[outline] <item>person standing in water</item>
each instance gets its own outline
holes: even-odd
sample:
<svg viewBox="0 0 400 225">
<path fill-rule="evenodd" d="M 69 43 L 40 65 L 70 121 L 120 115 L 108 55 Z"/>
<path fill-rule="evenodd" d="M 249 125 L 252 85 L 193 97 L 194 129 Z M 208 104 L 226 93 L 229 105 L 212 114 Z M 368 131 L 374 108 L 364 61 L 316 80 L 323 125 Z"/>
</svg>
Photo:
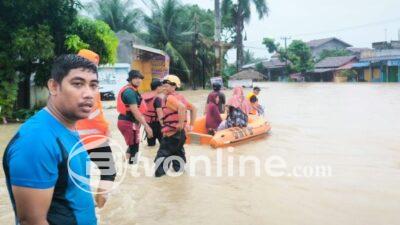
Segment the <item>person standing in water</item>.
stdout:
<svg viewBox="0 0 400 225">
<path fill-rule="evenodd" d="M 206 123 L 206 127 L 209 135 L 214 135 L 216 131 L 220 124 L 221 124 L 222 120 L 218 106 L 219 100 L 219 94 L 217 93 L 211 93 L 208 97 L 207 103 L 208 102 L 209 102 L 207 106 Z"/>
<path fill-rule="evenodd" d="M 126 155 L 129 164 L 136 164 L 137 160 L 136 156 L 139 150 L 140 136 L 140 125 L 143 125 L 148 137 L 151 138 L 153 137 L 153 133 L 151 127 L 147 124 L 145 119 L 141 111 L 139 111 L 139 106 L 142 100 L 140 95 L 138 89 L 144 77 L 139 73 L 141 72 L 135 70 L 131 70 L 128 75 L 128 84 L 123 87 L 119 92 L 117 99 L 117 110 L 119 114 L 118 119 L 118 128 L 123 136 L 128 147 Z"/>
<path fill-rule="evenodd" d="M 212 84 L 213 90 L 208 96 L 207 99 L 206 105 L 204 111 L 205 116 L 207 113 L 207 107 L 209 103 L 209 99 L 210 95 L 214 94 L 215 93 L 219 96 L 219 100 L 218 107 L 219 111 L 221 114 L 225 113 L 225 109 L 226 99 L 225 95 L 221 90 L 222 85 L 220 83 L 216 82 Z"/>
<path fill-rule="evenodd" d="M 3 168 L 5 173 L 6 183 L 16 218 L 16 224 L 64 224 L 93 225 L 97 224 L 94 202 L 88 182 L 89 178 L 89 171 L 86 171 L 86 161 L 89 157 L 85 150 L 75 155 L 76 151 L 83 147 L 78 134 L 74 128 L 77 121 L 88 117 L 92 111 L 98 90 L 97 66 L 90 61 L 74 54 L 59 56 L 52 65 L 51 76 L 47 84 L 49 92 L 47 107 L 41 110 L 23 124 L 9 143 L 4 153 L 3 160 Z"/>
<path fill-rule="evenodd" d="M 172 166 L 175 172 L 181 171 L 182 167 L 181 163 L 186 163 L 186 159 L 184 147 L 186 139 L 185 126 L 186 128 L 187 111 L 190 111 L 190 131 L 196 118 L 196 108 L 190 103 L 180 94 L 176 92 L 176 88 L 180 88 L 181 84 L 180 79 L 174 75 L 167 75 L 162 82 L 165 89 L 166 95 L 163 106 L 163 125 L 162 129 L 163 137 L 159 149 L 155 158 L 155 162 L 157 167 L 155 173 L 156 178 L 166 175 L 165 167 L 169 168 L 170 165 L 163 166 L 167 158 L 172 156 L 177 157 L 180 161 L 176 160 L 172 160 Z"/>
<path fill-rule="evenodd" d="M 146 93 L 142 94 L 142 104 L 145 104 L 145 111 L 143 114 L 147 123 L 148 123 L 151 128 L 153 132 L 153 138 L 147 137 L 148 146 L 155 146 L 157 139 L 161 144 L 162 134 L 161 130 L 162 124 L 162 119 L 163 115 L 162 106 L 163 93 L 164 87 L 163 89 L 162 82 L 158 79 L 154 79 L 151 84 L 151 91 Z"/>
<path fill-rule="evenodd" d="M 85 147 L 88 152 L 91 159 L 98 167 L 101 173 L 99 186 L 95 198 L 97 207 L 102 208 L 107 200 L 107 193 L 112 186 L 116 176 L 116 170 L 111 148 L 108 142 L 108 137 L 110 133 L 109 125 L 104 115 L 100 94 L 99 90 L 96 94 L 93 108 L 88 118 L 77 121 L 76 128 Z M 92 62 L 98 67 L 100 59 L 99 55 L 92 51 L 85 49 L 83 49 L 78 52 L 78 56 L 84 57 Z M 96 157 L 96 153 L 102 153 L 101 157 Z M 104 167 L 106 162 L 108 167 Z"/>
</svg>

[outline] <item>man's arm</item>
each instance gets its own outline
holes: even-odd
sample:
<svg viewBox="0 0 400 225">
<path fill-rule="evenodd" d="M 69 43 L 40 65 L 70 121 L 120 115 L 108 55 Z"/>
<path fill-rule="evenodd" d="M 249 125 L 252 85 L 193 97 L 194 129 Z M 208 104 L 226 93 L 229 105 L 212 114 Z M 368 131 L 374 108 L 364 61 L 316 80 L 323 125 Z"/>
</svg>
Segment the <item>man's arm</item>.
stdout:
<svg viewBox="0 0 400 225">
<path fill-rule="evenodd" d="M 23 187 L 16 186 L 12 186 L 12 191 L 15 199 L 17 216 L 21 225 L 48 225 L 47 219 L 47 215 L 51 202 L 53 194 L 54 188 L 46 189 L 35 189 Z"/>
<path fill-rule="evenodd" d="M 190 124 L 193 128 L 196 119 L 197 113 L 197 108 L 193 105 L 192 104 L 190 108 L 189 106 L 190 116 Z"/>
<path fill-rule="evenodd" d="M 158 119 L 161 125 L 163 125 L 162 117 L 163 119 L 163 113 L 162 108 L 156 108 L 156 111 Z"/>
<path fill-rule="evenodd" d="M 145 119 L 141 112 L 140 112 L 138 107 L 137 104 L 130 104 L 129 107 L 136 120 L 140 122 L 139 123 L 143 125 L 147 134 L 147 135 L 149 138 L 153 137 L 152 129 L 150 127 L 145 120 Z"/>
</svg>

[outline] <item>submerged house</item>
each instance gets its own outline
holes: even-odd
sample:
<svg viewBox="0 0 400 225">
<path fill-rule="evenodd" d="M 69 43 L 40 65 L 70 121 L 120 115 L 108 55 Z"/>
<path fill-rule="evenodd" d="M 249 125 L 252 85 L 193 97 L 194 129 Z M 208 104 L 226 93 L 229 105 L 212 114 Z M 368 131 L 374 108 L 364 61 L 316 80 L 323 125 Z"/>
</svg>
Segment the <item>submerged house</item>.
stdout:
<svg viewBox="0 0 400 225">
<path fill-rule="evenodd" d="M 231 76 L 230 77 L 228 81 L 228 87 L 232 88 L 236 86 L 248 87 L 252 87 L 254 81 L 260 81 L 264 80 L 264 75 L 252 69 L 245 69 L 247 70 L 243 70 Z"/>
<path fill-rule="evenodd" d="M 400 49 L 378 49 L 373 49 L 375 50 L 366 51 L 361 54 L 360 61 L 352 65 L 352 68 L 356 70 L 358 74 L 358 76 L 362 78 L 362 80 L 369 82 L 400 82 Z"/>
<path fill-rule="evenodd" d="M 335 37 L 331 37 L 329 38 L 319 39 L 313 40 L 306 42 L 307 46 L 311 48 L 311 50 L 313 58 L 317 59 L 319 58 L 321 53 L 325 50 L 343 50 L 351 47 L 353 46 Z"/>
<path fill-rule="evenodd" d="M 313 81 L 320 81 L 331 82 L 329 81 L 342 82 L 347 81 L 347 76 L 343 73 L 352 69 L 354 62 L 355 64 L 358 60 L 356 56 L 341 56 L 339 57 L 328 57 L 324 59 L 315 65 L 315 69 L 312 71 L 307 73 L 306 80 Z"/>
<path fill-rule="evenodd" d="M 257 69 L 257 65 L 261 63 L 263 67 L 262 71 L 260 71 L 264 76 L 265 79 L 271 81 L 276 81 L 284 79 L 285 74 L 286 62 L 280 60 L 278 54 L 275 54 L 275 55 L 271 57 L 272 58 L 268 60 L 268 59 L 260 61 L 261 62 L 249 64 L 242 67 L 244 69 Z M 288 62 L 288 66 L 292 63 Z"/>
</svg>

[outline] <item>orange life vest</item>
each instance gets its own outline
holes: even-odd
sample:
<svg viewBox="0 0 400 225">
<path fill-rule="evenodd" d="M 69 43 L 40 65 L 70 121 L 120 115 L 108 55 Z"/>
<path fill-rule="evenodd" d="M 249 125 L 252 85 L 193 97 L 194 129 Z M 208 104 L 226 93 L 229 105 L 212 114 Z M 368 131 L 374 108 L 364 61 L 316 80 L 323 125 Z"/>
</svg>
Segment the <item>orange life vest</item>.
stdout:
<svg viewBox="0 0 400 225">
<path fill-rule="evenodd" d="M 126 105 L 122 100 L 122 95 L 125 90 L 130 89 L 135 90 L 133 91 L 137 92 L 137 88 L 129 84 L 128 84 L 121 88 L 121 89 L 118 94 L 117 99 L 117 109 L 118 113 L 122 114 L 123 115 L 127 115 L 127 113 L 131 111 L 129 105 Z M 140 112 L 141 110 L 142 114 L 145 110 L 146 109 L 140 108 Z M 140 105 L 140 102 L 137 104 Z"/>
<path fill-rule="evenodd" d="M 148 92 L 141 95 L 142 96 L 142 100 L 141 107 L 142 109 L 142 104 L 144 104 L 146 109 L 146 110 L 143 114 L 147 123 L 150 123 L 158 121 L 156 109 L 154 107 L 154 102 L 157 97 L 157 94 L 153 91 L 149 92 Z"/>
<path fill-rule="evenodd" d="M 102 144 L 107 141 L 107 137 L 109 129 L 109 125 L 104 116 L 101 103 L 100 92 L 96 96 L 95 103 L 91 112 L 88 118 L 77 121 L 76 128 L 82 141 L 87 149 L 92 149 L 98 147 Z"/>
<path fill-rule="evenodd" d="M 165 103 L 164 103 L 162 108 L 164 117 L 162 118 L 163 122 L 162 133 L 172 133 L 177 131 L 178 130 L 179 118 L 178 111 L 176 110 L 171 109 L 165 105 L 168 98 L 168 95 L 167 95 L 165 99 Z M 175 92 L 176 93 L 169 94 L 175 97 L 182 103 L 186 101 L 183 96 Z M 186 116 L 186 111 L 185 114 L 185 126 L 187 121 Z"/>
</svg>

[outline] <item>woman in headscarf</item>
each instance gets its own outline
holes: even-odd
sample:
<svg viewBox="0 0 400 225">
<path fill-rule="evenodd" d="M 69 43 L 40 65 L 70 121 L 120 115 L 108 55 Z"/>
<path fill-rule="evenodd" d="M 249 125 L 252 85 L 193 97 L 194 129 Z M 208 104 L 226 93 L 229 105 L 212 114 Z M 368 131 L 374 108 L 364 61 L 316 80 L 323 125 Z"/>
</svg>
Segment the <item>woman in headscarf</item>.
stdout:
<svg viewBox="0 0 400 225">
<path fill-rule="evenodd" d="M 246 99 L 244 95 L 243 90 L 241 87 L 235 87 L 233 91 L 233 95 L 229 100 L 227 104 L 228 106 L 228 114 L 226 124 L 227 127 L 247 127 L 248 119 L 248 115 L 251 110 L 251 106 L 247 99 Z"/>
<path fill-rule="evenodd" d="M 220 115 L 219 106 L 218 108 L 219 100 L 219 93 L 214 92 L 209 95 L 208 98 L 207 102 L 208 102 L 206 109 L 207 109 L 206 118 L 206 127 L 208 131 L 208 134 L 213 135 L 215 134 L 215 131 L 218 127 L 222 121 L 222 119 Z"/>
</svg>

